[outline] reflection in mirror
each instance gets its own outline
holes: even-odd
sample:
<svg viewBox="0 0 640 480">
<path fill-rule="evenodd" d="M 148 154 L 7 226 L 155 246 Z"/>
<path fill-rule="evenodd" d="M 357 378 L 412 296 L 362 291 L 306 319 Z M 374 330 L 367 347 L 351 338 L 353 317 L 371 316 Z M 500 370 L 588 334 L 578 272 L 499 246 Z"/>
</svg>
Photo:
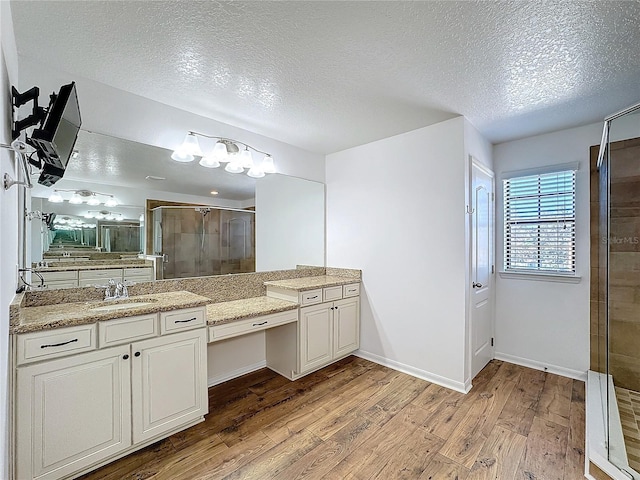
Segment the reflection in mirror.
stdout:
<svg viewBox="0 0 640 480">
<path fill-rule="evenodd" d="M 255 272 L 255 215 L 253 211 L 234 210 L 193 206 L 162 206 L 153 209 L 153 248 L 154 254 L 162 257 L 162 279 Z"/>
<path fill-rule="evenodd" d="M 157 278 L 172 278 L 294 268 L 298 264 L 324 265 L 324 184 L 273 173 L 259 179 L 200 166 L 197 161 L 185 164 L 172 161 L 170 150 L 87 131 L 80 131 L 75 150 L 63 178 L 50 189 L 36 184 L 31 192 L 31 211 L 54 213 L 60 218 L 68 217 L 95 227 L 82 227 L 71 233 L 52 235 L 45 222 L 35 219 L 31 221 L 31 262 L 37 262 L 63 251 L 102 260 L 136 255 L 141 251 L 147 258 L 157 262 Z M 169 223 L 173 222 L 173 239 L 166 236 L 154 246 L 154 208 L 161 206 L 158 215 L 171 211 L 166 207 L 185 205 L 192 205 L 187 219 L 164 220 L 162 228 L 167 232 Z M 216 258 L 202 257 L 201 252 L 216 250 Z M 210 213 L 203 215 L 195 211 L 195 207 L 210 208 Z M 71 203 L 72 196 L 79 191 L 81 203 Z M 57 204 L 48 200 L 56 189 L 58 194 Z M 177 262 L 165 269 L 162 259 Z M 256 200 L 256 187 L 262 185 L 262 194 Z M 111 198 L 118 204 L 106 206 L 106 201 Z M 145 219 L 150 222 L 145 230 Z"/>
<path fill-rule="evenodd" d="M 96 223 L 91 221 L 87 221 L 79 217 L 56 215 L 50 225 L 44 233 L 46 234 L 43 239 L 43 247 L 45 252 L 51 249 L 70 247 L 82 248 L 94 248 L 97 246 Z"/>
</svg>

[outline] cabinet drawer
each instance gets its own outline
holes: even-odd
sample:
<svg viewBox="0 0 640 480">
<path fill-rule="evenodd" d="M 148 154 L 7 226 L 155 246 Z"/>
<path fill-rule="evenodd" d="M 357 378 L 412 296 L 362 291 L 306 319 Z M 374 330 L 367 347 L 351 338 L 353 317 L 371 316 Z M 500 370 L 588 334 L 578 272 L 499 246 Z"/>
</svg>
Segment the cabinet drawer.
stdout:
<svg viewBox="0 0 640 480">
<path fill-rule="evenodd" d="M 256 331 L 259 331 L 285 324 L 298 321 L 298 309 L 289 311 L 246 319 L 209 327 L 209 342 L 213 342 L 224 339 L 242 335 Z"/>
<path fill-rule="evenodd" d="M 78 270 L 73 270 L 71 271 L 67 271 L 45 272 L 39 272 L 45 280 L 45 283 L 56 281 L 66 281 L 73 280 L 77 281 L 78 277 Z M 35 275 L 33 279 L 37 279 L 37 275 Z"/>
<path fill-rule="evenodd" d="M 39 281 L 36 277 L 35 281 L 34 290 L 42 289 L 45 290 L 67 288 L 71 288 L 78 287 L 78 280 L 54 281 L 45 281 L 44 286 L 40 287 Z"/>
<path fill-rule="evenodd" d="M 356 283 L 356 284 L 343 285 L 343 297 L 347 298 L 350 297 L 359 296 L 360 294 L 360 284 Z"/>
<path fill-rule="evenodd" d="M 322 289 L 315 289 L 317 290 L 312 290 L 300 293 L 300 304 L 304 306 L 307 305 L 311 305 L 323 302 L 322 298 L 323 294 Z"/>
<path fill-rule="evenodd" d="M 91 324 L 40 332 L 36 332 L 18 335 L 17 340 L 17 363 L 18 365 L 88 351 L 96 349 L 96 324 Z"/>
<path fill-rule="evenodd" d="M 343 289 L 342 286 L 337 286 L 333 287 L 327 287 L 323 288 L 323 301 L 326 302 L 331 301 L 338 300 L 342 298 Z"/>
<path fill-rule="evenodd" d="M 201 327 L 206 324 L 206 312 L 205 307 L 197 307 L 197 308 L 177 310 L 178 311 L 164 312 L 160 312 L 160 331 L 162 335 L 169 333 Z"/>
<path fill-rule="evenodd" d="M 153 268 L 124 268 L 124 278 L 131 277 L 153 277 Z"/>
<path fill-rule="evenodd" d="M 127 343 L 131 341 L 140 340 L 156 336 L 159 334 L 158 321 L 158 314 L 143 315 L 99 322 L 98 331 L 100 349 L 101 348 Z"/>
<path fill-rule="evenodd" d="M 114 280 L 118 281 L 122 279 L 122 269 L 107 269 L 103 270 L 88 270 L 80 271 L 78 277 L 80 281 L 87 280 L 108 280 L 113 278 Z"/>
</svg>

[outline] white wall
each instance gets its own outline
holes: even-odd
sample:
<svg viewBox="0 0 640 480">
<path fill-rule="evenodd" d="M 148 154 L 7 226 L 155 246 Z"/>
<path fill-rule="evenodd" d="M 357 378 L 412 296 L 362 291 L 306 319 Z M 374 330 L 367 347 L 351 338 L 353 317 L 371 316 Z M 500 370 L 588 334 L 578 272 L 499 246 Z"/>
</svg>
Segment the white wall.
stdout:
<svg viewBox="0 0 640 480">
<path fill-rule="evenodd" d="M 0 188 L 0 252 L 0 421 L 0 478 L 8 478 L 8 468 L 9 464 L 8 451 L 9 440 L 8 435 L 8 341 L 9 319 L 8 306 L 15 294 L 16 284 L 15 271 L 18 260 L 18 239 L 17 234 L 18 216 L 17 197 L 18 187 L 13 186 L 8 192 Z M 1 1 L 0 6 L 0 42 L 1 46 L 0 61 L 0 143 L 10 144 L 11 140 L 11 84 L 17 84 L 18 76 L 17 53 L 14 36 L 9 2 Z M 7 173 L 16 179 L 16 170 L 13 154 L 5 149 L 0 149 L 0 177 Z"/>
<path fill-rule="evenodd" d="M 497 177 L 496 194 L 497 214 L 497 270 L 503 270 L 503 244 L 504 226 L 502 180 L 501 173 L 564 163 L 579 162 L 580 166 L 576 179 L 576 270 L 581 279 L 579 284 L 505 278 L 498 276 L 496 292 L 496 323 L 495 328 L 496 356 L 512 362 L 528 364 L 538 368 L 547 367 L 550 371 L 578 377 L 589 368 L 590 212 L 589 147 L 600 143 L 602 124 L 593 124 L 501 144 L 494 146 L 494 161 Z"/>
<path fill-rule="evenodd" d="M 327 265 L 356 268 L 363 270 L 361 353 L 373 359 L 460 390 L 464 389 L 465 329 L 465 176 L 464 119 L 460 117 L 448 121 L 327 156 Z"/>
<path fill-rule="evenodd" d="M 256 181 L 256 271 L 265 271 L 287 268 L 296 268 L 296 264 L 324 266 L 325 256 L 325 184 L 281 175 L 269 175 Z"/>
</svg>

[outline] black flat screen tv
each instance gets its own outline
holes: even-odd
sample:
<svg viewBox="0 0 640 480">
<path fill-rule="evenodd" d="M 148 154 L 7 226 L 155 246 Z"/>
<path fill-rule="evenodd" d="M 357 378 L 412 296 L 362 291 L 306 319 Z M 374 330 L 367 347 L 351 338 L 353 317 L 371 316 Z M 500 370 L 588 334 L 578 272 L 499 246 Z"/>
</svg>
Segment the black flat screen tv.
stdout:
<svg viewBox="0 0 640 480">
<path fill-rule="evenodd" d="M 38 156 L 44 163 L 43 170 L 50 170 L 49 174 L 55 172 L 53 176 L 60 176 L 52 183 L 50 177 L 47 183 L 50 185 L 61 178 L 71 156 L 81 124 L 81 120 L 75 84 L 74 82 L 61 87 L 59 93 L 51 95 L 51 101 L 45 118 L 40 128 L 35 128 L 29 141 L 38 151 Z"/>
</svg>

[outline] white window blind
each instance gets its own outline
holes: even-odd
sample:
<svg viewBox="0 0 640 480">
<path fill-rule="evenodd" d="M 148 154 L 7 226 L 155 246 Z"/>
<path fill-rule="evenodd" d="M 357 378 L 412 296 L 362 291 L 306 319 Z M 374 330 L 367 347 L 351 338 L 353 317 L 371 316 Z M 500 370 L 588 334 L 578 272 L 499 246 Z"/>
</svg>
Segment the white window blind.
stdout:
<svg viewBox="0 0 640 480">
<path fill-rule="evenodd" d="M 514 177 L 504 180 L 504 265 L 505 271 L 568 274 L 575 274 L 575 170 L 568 170 L 558 172 Z"/>
</svg>

